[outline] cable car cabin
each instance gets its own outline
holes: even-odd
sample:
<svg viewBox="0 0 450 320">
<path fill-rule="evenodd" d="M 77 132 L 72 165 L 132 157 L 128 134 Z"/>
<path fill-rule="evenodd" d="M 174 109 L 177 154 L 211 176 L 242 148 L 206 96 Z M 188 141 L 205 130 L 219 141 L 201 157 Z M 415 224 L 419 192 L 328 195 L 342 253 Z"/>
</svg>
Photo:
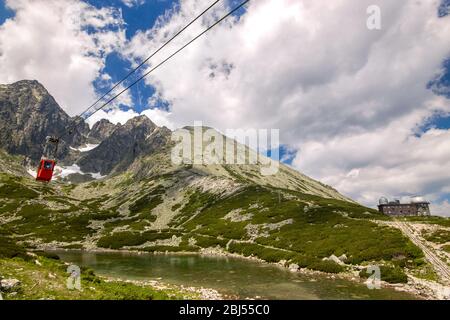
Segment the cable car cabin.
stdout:
<svg viewBox="0 0 450 320">
<path fill-rule="evenodd" d="M 56 162 L 56 161 L 48 159 L 41 159 L 38 169 L 36 180 L 50 182 L 53 176 L 54 166 L 55 168 Z"/>
</svg>

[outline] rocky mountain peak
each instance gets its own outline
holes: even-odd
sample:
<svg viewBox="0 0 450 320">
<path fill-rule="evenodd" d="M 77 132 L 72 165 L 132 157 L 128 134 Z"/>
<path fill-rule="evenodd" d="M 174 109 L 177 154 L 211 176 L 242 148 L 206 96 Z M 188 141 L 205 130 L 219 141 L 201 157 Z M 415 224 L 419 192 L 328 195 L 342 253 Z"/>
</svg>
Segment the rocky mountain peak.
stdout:
<svg viewBox="0 0 450 320">
<path fill-rule="evenodd" d="M 3 103 L 9 102 L 11 107 L 16 108 L 16 116 L 36 114 L 34 113 L 43 112 L 48 113 L 53 112 L 64 118 L 70 118 L 60 107 L 42 84 L 35 80 L 22 80 L 8 85 L 2 85 L 0 88 L 0 95 Z"/>
<path fill-rule="evenodd" d="M 141 115 L 128 120 L 124 126 L 127 130 L 131 130 L 138 127 L 151 131 L 155 130 L 157 126 L 146 116 L 145 115 Z"/>
<path fill-rule="evenodd" d="M 170 137 L 170 130 L 160 130 L 147 116 L 139 116 L 129 120 L 123 125 L 118 125 L 113 128 L 111 123 L 103 122 L 92 128 L 98 130 L 102 127 L 111 131 L 109 135 L 101 142 L 99 146 L 80 158 L 77 162 L 83 172 L 98 172 L 103 175 L 126 170 L 133 162 L 141 156 L 150 154 L 167 143 Z"/>
<path fill-rule="evenodd" d="M 65 137 L 65 143 L 62 143 L 59 152 L 58 157 L 62 158 L 68 154 L 68 145 L 77 145 L 83 141 L 83 136 L 87 128 L 83 119 L 79 118 L 72 119 L 67 114 L 58 104 L 41 83 L 35 80 L 23 80 L 10 84 L 0 86 L 0 147 L 12 154 L 20 154 L 28 157 L 35 162 L 42 156 L 43 144 L 47 135 L 61 136 L 67 129 L 75 124 L 76 129 L 74 134 Z"/>
<path fill-rule="evenodd" d="M 89 142 L 94 143 L 99 143 L 111 135 L 111 133 L 115 130 L 117 126 L 110 122 L 109 120 L 105 119 L 101 119 L 101 120 L 95 123 L 91 129 L 88 135 Z"/>
</svg>

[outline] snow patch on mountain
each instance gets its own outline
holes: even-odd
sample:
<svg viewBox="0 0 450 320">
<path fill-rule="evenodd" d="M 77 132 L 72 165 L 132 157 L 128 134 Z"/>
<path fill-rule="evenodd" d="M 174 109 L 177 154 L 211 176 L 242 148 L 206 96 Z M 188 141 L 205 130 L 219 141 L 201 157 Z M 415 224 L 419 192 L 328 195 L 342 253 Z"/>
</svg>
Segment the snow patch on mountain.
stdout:
<svg viewBox="0 0 450 320">
<path fill-rule="evenodd" d="M 55 178 L 59 178 L 63 179 L 67 177 L 72 174 L 88 175 L 92 176 L 92 178 L 96 179 L 100 179 L 106 177 L 104 176 L 103 176 L 99 173 L 89 173 L 83 172 L 79 166 L 75 164 L 68 166 L 57 166 L 55 167 L 54 176 Z"/>
<path fill-rule="evenodd" d="M 85 146 L 77 148 L 70 147 L 71 150 L 82 152 L 87 152 L 92 150 L 99 146 L 99 144 L 86 144 Z"/>
</svg>

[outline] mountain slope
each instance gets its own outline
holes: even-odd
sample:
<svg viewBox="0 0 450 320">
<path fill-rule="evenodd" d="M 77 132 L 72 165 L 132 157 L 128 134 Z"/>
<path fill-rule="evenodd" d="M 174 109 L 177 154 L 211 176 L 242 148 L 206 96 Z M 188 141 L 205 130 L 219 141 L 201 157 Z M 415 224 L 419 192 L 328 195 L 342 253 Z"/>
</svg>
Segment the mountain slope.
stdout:
<svg viewBox="0 0 450 320">
<path fill-rule="evenodd" d="M 265 186 L 198 174 L 191 167 L 168 174 L 154 176 L 150 179 L 135 180 L 131 172 L 116 175 L 108 179 L 75 185 L 60 183 L 43 185 L 25 177 L 17 177 L 10 174 L 0 174 L 0 197 L 4 199 L 0 210 L 0 219 L 3 225 L 12 231 L 27 246 L 43 248 L 50 247 L 94 249 L 98 248 L 127 249 L 143 251 L 221 251 L 256 256 L 267 261 L 287 260 L 302 267 L 329 272 L 338 272 L 344 270 L 342 266 L 324 259 L 331 255 L 347 255 L 347 265 L 358 265 L 376 261 L 395 265 L 400 262 L 409 268 L 417 268 L 423 261 L 421 252 L 396 230 L 373 223 L 372 219 L 388 219 L 375 211 L 347 201 L 325 198 L 296 191 Z"/>
<path fill-rule="evenodd" d="M 397 230 L 372 221 L 389 219 L 378 212 L 355 203 L 332 188 L 310 178 L 280 163 L 276 175 L 262 176 L 262 169 L 270 160 L 263 157 L 255 164 L 220 164 L 208 165 L 174 164 L 171 159 L 174 144 L 169 128 L 159 128 L 145 117 L 138 117 L 122 125 L 113 125 L 104 121 L 91 130 L 80 130 L 80 139 L 85 143 L 97 142 L 99 146 L 87 151 L 69 149 L 63 163 L 78 165 L 85 172 L 98 172 L 107 176 L 99 180 L 84 183 L 70 184 L 63 181 L 55 181 L 50 184 L 41 184 L 25 173 L 17 158 L 0 152 L 0 223 L 16 235 L 17 240 L 29 247 L 51 247 L 92 249 L 99 248 L 122 249 L 145 251 L 204 251 L 225 252 L 256 256 L 267 261 L 288 261 L 302 267 L 330 272 L 337 272 L 360 265 L 375 262 L 398 268 L 418 268 L 423 262 L 423 253 Z M 327 259 L 332 255 L 347 255 L 346 267 Z M 50 131 L 40 116 L 36 116 L 41 133 Z M 22 110 L 11 103 L 8 110 Z M 60 114 L 62 121 L 74 121 Z M 243 146 L 248 156 L 253 151 Z M 19 153 L 16 149 L 9 147 L 8 151 Z M 34 127 L 31 118 L 28 125 Z"/>
</svg>

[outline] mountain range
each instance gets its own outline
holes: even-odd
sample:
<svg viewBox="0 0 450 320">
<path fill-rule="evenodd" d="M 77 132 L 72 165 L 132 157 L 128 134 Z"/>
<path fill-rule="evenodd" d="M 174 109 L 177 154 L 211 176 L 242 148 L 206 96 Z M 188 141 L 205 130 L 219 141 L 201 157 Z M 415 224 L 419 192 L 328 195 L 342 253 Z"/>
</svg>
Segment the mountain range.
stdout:
<svg viewBox="0 0 450 320">
<path fill-rule="evenodd" d="M 23 80 L 9 85 L 0 85 L 0 226 L 22 245 L 31 248 L 121 249 L 150 252 L 173 251 L 229 253 L 257 257 L 263 260 L 328 272 L 336 272 L 377 261 L 400 273 L 405 268 L 417 268 L 424 264 L 423 253 L 397 230 L 381 223 L 389 218 L 372 209 L 361 206 L 329 186 L 308 177 L 286 165 L 280 163 L 278 173 L 269 177 L 261 174 L 261 164 L 216 164 L 212 165 L 172 164 L 171 153 L 173 148 L 172 131 L 165 127 L 159 127 L 145 116 L 136 117 L 123 124 L 113 124 L 106 120 L 99 121 L 90 128 L 82 118 L 68 116 L 46 89 L 36 81 Z M 40 159 L 46 135 L 63 135 L 69 127 L 75 127 L 73 134 L 64 136 L 58 155 L 57 179 L 48 185 L 33 181 L 34 167 Z"/>
</svg>

